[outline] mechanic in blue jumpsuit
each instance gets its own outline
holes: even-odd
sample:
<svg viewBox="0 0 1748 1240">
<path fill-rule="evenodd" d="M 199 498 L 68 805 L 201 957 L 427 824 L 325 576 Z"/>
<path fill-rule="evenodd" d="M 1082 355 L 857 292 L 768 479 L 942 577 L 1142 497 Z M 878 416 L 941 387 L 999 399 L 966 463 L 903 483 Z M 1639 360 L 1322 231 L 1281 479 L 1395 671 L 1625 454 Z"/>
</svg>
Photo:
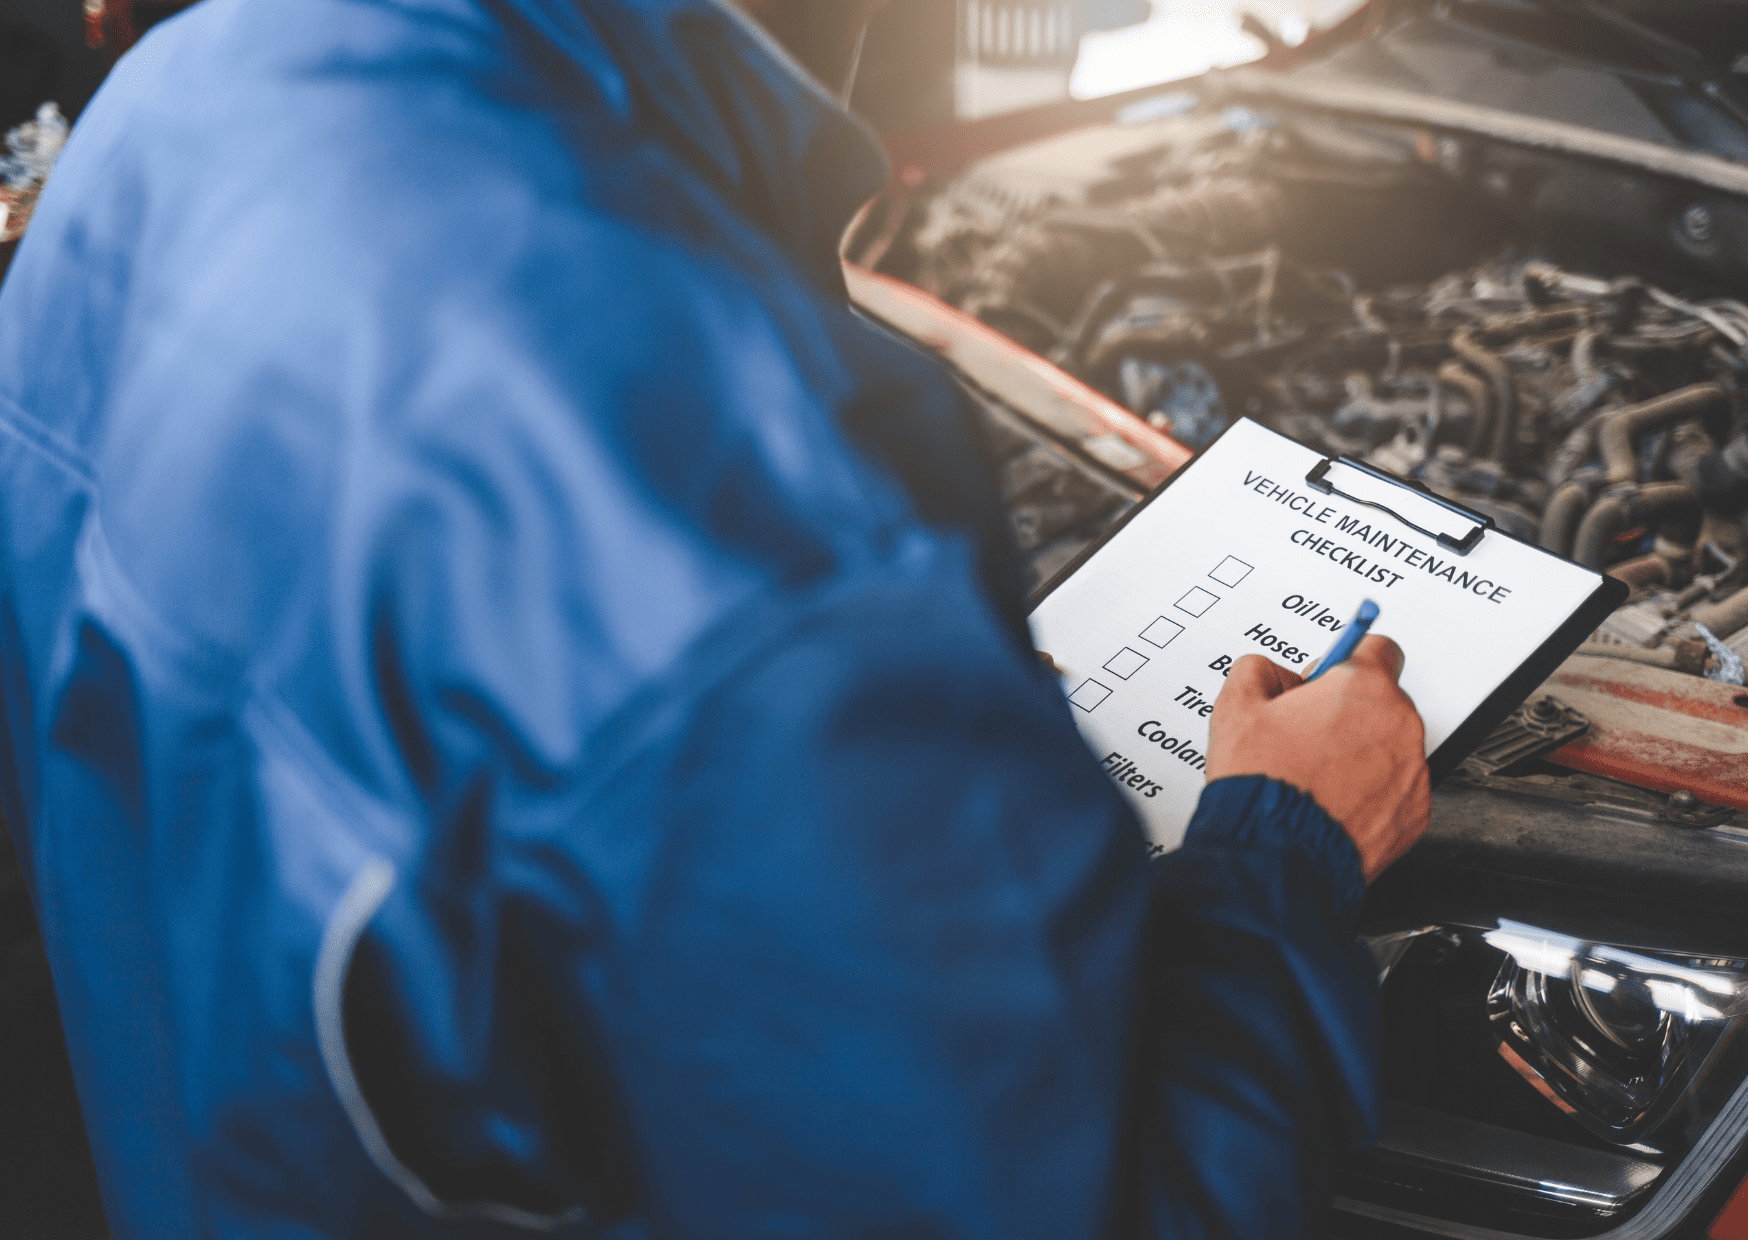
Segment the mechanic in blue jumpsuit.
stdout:
<svg viewBox="0 0 1748 1240">
<path fill-rule="evenodd" d="M 871 139 L 747 14 L 713 0 L 208 0 L 150 32 L 80 120 L 0 296 L 0 790 L 36 900 L 110 1221 L 117 1237 L 936 1237 L 1297 1237 L 1315 1229 L 1329 1162 L 1375 1128 L 1375 987 L 1354 927 L 1363 882 L 1409 845 L 1428 814 L 1419 725 L 1386 641 L 1309 687 L 1257 657 L 1236 669 L 1214 718 L 1209 787 L 1183 849 L 1158 861 L 1074 729 L 1060 690 L 1029 649 L 1017 571 L 963 398 L 932 361 L 847 311 L 834 251 L 841 228 L 885 173 Z"/>
</svg>

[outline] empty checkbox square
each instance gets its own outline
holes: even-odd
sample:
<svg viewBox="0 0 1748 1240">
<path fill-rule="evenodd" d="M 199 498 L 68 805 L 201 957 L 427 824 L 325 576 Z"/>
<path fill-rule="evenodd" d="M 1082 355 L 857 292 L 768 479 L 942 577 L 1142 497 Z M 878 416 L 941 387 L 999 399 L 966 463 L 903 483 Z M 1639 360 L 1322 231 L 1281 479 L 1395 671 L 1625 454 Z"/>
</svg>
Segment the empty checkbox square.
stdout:
<svg viewBox="0 0 1748 1240">
<path fill-rule="evenodd" d="M 1126 646 L 1103 665 L 1106 670 L 1126 680 L 1148 662 L 1148 657 Z"/>
<path fill-rule="evenodd" d="M 1184 627 L 1176 622 L 1160 616 L 1139 634 L 1141 639 L 1162 649 L 1184 631 Z"/>
<path fill-rule="evenodd" d="M 1252 570 L 1253 566 L 1233 556 L 1227 556 L 1208 576 L 1225 586 L 1236 587 Z"/>
<path fill-rule="evenodd" d="M 1219 597 L 1199 587 L 1194 587 L 1174 604 L 1176 608 L 1192 616 L 1199 617 L 1219 601 Z"/>
<path fill-rule="evenodd" d="M 1095 680 L 1087 679 L 1069 697 L 1070 702 L 1081 709 L 1090 712 L 1105 700 L 1113 692 L 1110 688 Z"/>
</svg>

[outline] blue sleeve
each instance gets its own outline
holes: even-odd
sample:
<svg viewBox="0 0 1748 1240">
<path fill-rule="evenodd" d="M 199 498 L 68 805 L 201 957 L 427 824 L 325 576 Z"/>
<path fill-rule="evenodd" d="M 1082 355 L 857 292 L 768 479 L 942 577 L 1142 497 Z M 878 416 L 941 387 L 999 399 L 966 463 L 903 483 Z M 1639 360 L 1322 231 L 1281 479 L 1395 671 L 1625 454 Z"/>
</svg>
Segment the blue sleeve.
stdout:
<svg viewBox="0 0 1748 1240">
<path fill-rule="evenodd" d="M 1354 933 L 1363 886 L 1357 851 L 1343 831 L 1306 793 L 1260 777 L 1235 777 L 1208 786 L 1181 849 L 1159 859 L 1151 979 L 1153 1010 L 1144 1020 L 1142 1043 L 1151 1234 L 1163 1237 L 1296 1237 L 1316 1234 L 1333 1158 L 1375 1138 L 1377 1119 L 1375 966 Z"/>
<path fill-rule="evenodd" d="M 532 1139 L 565 1114 L 599 1123 L 598 1137 L 569 1146 L 623 1153 L 654 1234 L 679 1238 L 908 1236 L 993 1240 L 1117 1234 L 1141 1207 L 1150 1236 L 1295 1236 L 1319 1189 L 1325 1154 L 1368 1126 L 1371 985 L 1351 935 L 1358 874 L 1344 836 L 1305 796 L 1257 780 L 1216 784 L 1180 853 L 1149 863 L 1139 829 L 1080 742 L 1059 692 L 978 597 L 968 544 L 914 534 L 853 576 L 751 604 L 606 728 L 579 800 L 537 798 L 505 813 L 495 897 L 507 911 L 491 937 L 503 962 L 492 1053 L 457 1063 L 475 1015 L 413 1000 L 446 958 L 460 971 L 491 966 L 470 943 L 420 945 L 478 894 L 428 874 L 418 908 L 391 904 L 372 931 L 381 962 L 370 984 L 378 1029 L 395 1026 L 391 1069 L 412 1081 L 385 1127 L 423 1146 L 418 1168 L 441 1192 L 479 1183 L 479 1165 L 515 1166 L 533 1201 L 562 1202 L 575 1187 L 561 1148 Z M 553 1094 L 555 1083 L 592 1080 L 572 1098 Z M 457 995 L 491 989 L 462 977 L 446 988 Z"/>
<path fill-rule="evenodd" d="M 623 841 L 608 899 L 614 928 L 590 989 L 663 1236 L 704 1238 L 904 1236 L 991 1240 L 1097 1235 L 1110 1211 L 1149 879 L 1141 835 L 1081 746 L 1058 691 L 977 595 L 969 544 L 913 535 L 883 564 L 784 604 L 779 615 L 742 617 L 689 682 L 705 689 L 693 704 L 626 719 L 624 761 L 603 786 L 602 818 L 639 824 Z M 757 646 L 739 654 L 740 634 L 756 634 Z"/>
</svg>

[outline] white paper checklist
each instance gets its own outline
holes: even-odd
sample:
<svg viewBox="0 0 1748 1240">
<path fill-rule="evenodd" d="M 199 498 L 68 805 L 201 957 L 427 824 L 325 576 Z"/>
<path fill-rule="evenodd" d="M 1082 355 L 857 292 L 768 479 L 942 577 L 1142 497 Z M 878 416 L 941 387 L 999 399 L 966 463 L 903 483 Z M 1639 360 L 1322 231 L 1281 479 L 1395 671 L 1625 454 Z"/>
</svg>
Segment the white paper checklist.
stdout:
<svg viewBox="0 0 1748 1240">
<path fill-rule="evenodd" d="M 1035 646 L 1053 658 L 1083 737 L 1137 811 L 1155 845 L 1170 849 L 1180 842 L 1204 785 L 1209 714 L 1231 664 L 1244 654 L 1261 654 L 1302 674 L 1323 655 L 1366 597 L 1381 608 L 1372 632 L 1393 637 L 1408 656 L 1401 683 L 1425 719 L 1430 756 L 1598 592 L 1601 575 L 1491 530 L 1465 555 L 1396 516 L 1363 502 L 1358 491 L 1324 493 L 1306 480 L 1323 456 L 1247 420 L 1241 421 L 1142 508 L 1038 604 L 1030 618 Z"/>
</svg>

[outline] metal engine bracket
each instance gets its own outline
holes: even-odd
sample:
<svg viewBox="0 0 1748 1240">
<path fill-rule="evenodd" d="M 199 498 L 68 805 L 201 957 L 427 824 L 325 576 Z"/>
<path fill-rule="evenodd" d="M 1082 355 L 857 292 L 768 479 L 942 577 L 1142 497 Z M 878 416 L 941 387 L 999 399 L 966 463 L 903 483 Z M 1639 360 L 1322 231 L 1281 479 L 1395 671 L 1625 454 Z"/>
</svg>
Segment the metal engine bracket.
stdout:
<svg viewBox="0 0 1748 1240">
<path fill-rule="evenodd" d="M 1467 773 L 1485 777 L 1511 776 L 1533 762 L 1583 735 L 1590 727 L 1589 717 L 1552 695 L 1543 694 L 1522 705 L 1497 727 L 1464 763 Z"/>
</svg>

